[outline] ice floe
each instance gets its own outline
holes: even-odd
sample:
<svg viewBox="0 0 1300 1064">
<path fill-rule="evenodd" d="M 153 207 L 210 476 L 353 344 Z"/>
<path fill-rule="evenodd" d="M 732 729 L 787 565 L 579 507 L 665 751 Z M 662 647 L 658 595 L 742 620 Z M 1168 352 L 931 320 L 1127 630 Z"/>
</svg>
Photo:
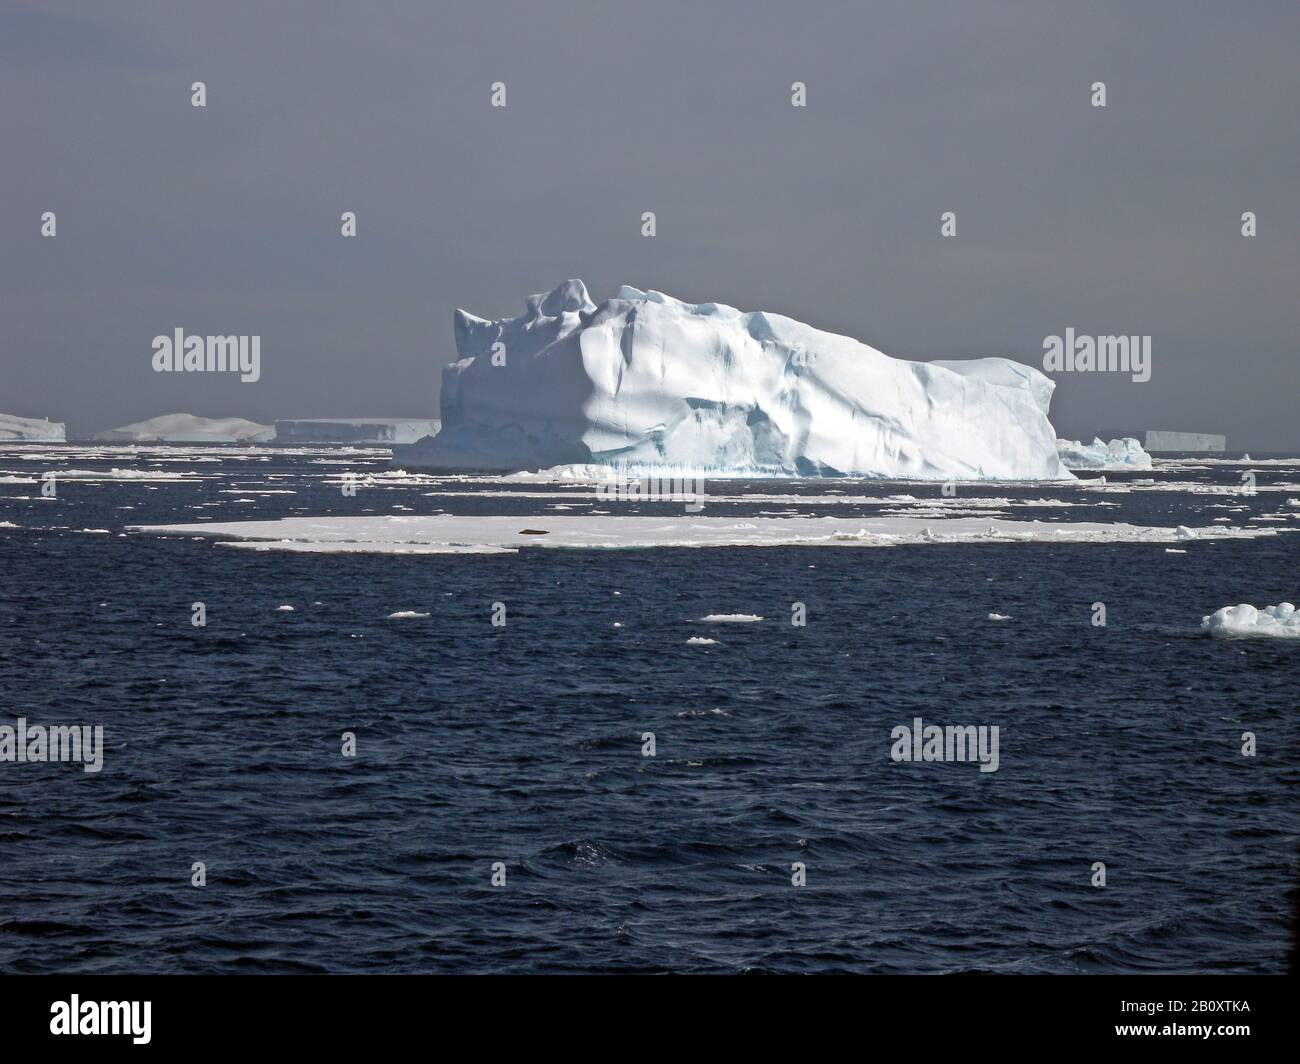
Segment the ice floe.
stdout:
<svg viewBox="0 0 1300 1064">
<path fill-rule="evenodd" d="M 1291 602 L 1283 602 L 1276 605 L 1270 605 L 1261 610 L 1249 604 L 1223 607 L 1202 618 L 1201 630 L 1217 637 L 1262 638 L 1278 638 L 1287 639 L 1300 638 L 1300 614 Z"/>
<path fill-rule="evenodd" d="M 1211 525 L 1202 528 L 1141 526 L 1119 523 L 1021 521 L 965 517 L 937 520 L 901 516 L 752 518 L 743 522 L 699 516 L 588 515 L 496 516 L 438 514 L 389 516 L 288 517 L 277 520 L 129 526 L 133 532 L 220 538 L 247 549 L 323 552 L 422 553 L 498 553 L 527 547 L 542 549 L 623 549 L 679 547 L 844 546 L 885 547 L 919 544 L 1014 543 L 1134 543 L 1175 544 L 1189 540 L 1244 539 L 1288 534 L 1293 529 Z"/>
</svg>

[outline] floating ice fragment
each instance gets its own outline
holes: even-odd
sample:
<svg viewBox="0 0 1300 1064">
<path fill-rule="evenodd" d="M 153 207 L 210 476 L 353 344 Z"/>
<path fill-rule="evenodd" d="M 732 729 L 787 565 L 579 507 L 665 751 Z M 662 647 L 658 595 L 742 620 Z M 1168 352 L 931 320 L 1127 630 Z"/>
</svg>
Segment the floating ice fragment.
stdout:
<svg viewBox="0 0 1300 1064">
<path fill-rule="evenodd" d="M 1272 638 L 1300 638 L 1300 614 L 1291 602 L 1283 602 L 1260 610 L 1249 604 L 1222 607 L 1213 613 L 1202 618 L 1201 629 L 1216 637 Z"/>
</svg>

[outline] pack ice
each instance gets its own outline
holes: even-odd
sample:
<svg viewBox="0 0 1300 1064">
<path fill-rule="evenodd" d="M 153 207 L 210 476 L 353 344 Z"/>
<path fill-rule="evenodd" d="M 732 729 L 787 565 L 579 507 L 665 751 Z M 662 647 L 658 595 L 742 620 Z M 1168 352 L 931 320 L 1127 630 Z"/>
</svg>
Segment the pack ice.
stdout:
<svg viewBox="0 0 1300 1064">
<path fill-rule="evenodd" d="M 669 469 L 714 475 L 795 476 L 851 475 L 908 479 L 1072 479 L 1057 454 L 1056 436 L 1047 416 L 1054 383 L 1037 369 L 998 357 L 963 361 L 914 362 L 896 359 L 853 339 L 822 331 L 778 314 L 744 312 L 716 303 L 692 304 L 627 286 L 596 307 L 581 280 L 569 280 L 547 293 L 530 296 L 523 316 L 491 321 L 457 310 L 455 317 L 456 362 L 443 369 L 440 433 L 395 455 L 403 466 L 500 472 L 597 463 L 639 473 Z"/>
</svg>

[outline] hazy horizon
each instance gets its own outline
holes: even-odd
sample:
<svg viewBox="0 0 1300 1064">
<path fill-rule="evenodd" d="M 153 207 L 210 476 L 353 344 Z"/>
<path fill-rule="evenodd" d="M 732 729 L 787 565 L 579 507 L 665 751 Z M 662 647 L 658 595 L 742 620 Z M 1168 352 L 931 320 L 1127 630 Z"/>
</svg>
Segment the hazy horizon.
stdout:
<svg viewBox="0 0 1300 1064">
<path fill-rule="evenodd" d="M 599 4 L 484 3 L 446 11 L 404 1 L 336 11 L 304 3 L 177 8 L 161 3 L 0 5 L 3 285 L 8 295 L 0 344 L 0 412 L 65 421 L 76 438 L 172 412 L 251 418 L 437 417 L 440 369 L 454 358 L 453 309 L 493 318 L 521 314 L 526 296 L 581 277 L 598 303 L 624 283 L 685 299 L 780 313 L 911 360 L 1004 356 L 1041 368 L 1045 335 L 1150 335 L 1153 373 L 1145 384 L 1118 373 L 1057 373 L 1051 420 L 1061 437 L 1150 428 L 1227 434 L 1230 449 L 1300 452 L 1297 205 L 1300 6 L 1279 0 L 1242 11 L 1202 2 L 1131 10 L 1126 4 L 940 3 L 695 5 L 671 1 L 618 15 Z M 152 372 L 151 340 L 178 327 L 188 332 L 261 336 L 261 380 Z M 357 212 L 357 237 L 340 236 L 341 212 Z M 192 82 L 206 82 L 207 107 L 191 106 Z M 807 84 L 807 107 L 790 106 L 793 82 Z M 956 235 L 940 236 L 942 212 L 956 211 Z M 491 107 L 491 84 L 506 83 L 507 106 Z M 41 236 L 44 211 L 56 212 L 57 236 Z M 642 212 L 656 213 L 656 236 L 641 236 Z M 1241 235 L 1244 211 L 1257 215 L 1258 235 Z M 1089 102 L 1095 81 L 1106 83 L 1106 107 Z"/>
</svg>

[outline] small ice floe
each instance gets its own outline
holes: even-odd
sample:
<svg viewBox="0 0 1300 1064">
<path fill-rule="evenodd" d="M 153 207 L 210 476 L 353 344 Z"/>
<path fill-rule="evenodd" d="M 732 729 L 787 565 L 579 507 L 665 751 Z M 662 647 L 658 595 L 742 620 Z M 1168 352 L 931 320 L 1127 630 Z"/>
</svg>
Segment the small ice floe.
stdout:
<svg viewBox="0 0 1300 1064">
<path fill-rule="evenodd" d="M 106 529 L 88 528 L 84 528 L 78 531 L 82 533 L 91 534 L 110 534 L 110 530 Z"/>
<path fill-rule="evenodd" d="M 1006 621 L 1013 618 L 1009 615 L 1005 615 L 993 612 L 987 615 L 987 619 L 990 621 Z"/>
<path fill-rule="evenodd" d="M 717 641 L 709 638 L 694 636 L 687 639 L 686 645 L 691 646 L 706 646 L 719 645 Z"/>
<path fill-rule="evenodd" d="M 293 612 L 295 608 L 291 605 L 287 604 L 283 604 L 275 608 L 277 612 Z"/>
<path fill-rule="evenodd" d="M 431 615 L 425 612 L 421 612 L 405 610 L 392 613 L 388 615 L 388 619 L 410 619 L 427 618 Z"/>
<path fill-rule="evenodd" d="M 702 623 L 752 623 L 761 622 L 764 618 L 758 615 L 746 614 L 709 614 L 700 619 Z"/>
<path fill-rule="evenodd" d="M 621 622 L 614 622 L 613 627 L 617 629 L 625 627 Z"/>
<path fill-rule="evenodd" d="M 1276 638 L 1300 638 L 1300 613 L 1291 602 L 1283 602 L 1260 610 L 1249 604 L 1222 607 L 1213 613 L 1202 618 L 1201 630 L 1215 637 Z"/>
</svg>

